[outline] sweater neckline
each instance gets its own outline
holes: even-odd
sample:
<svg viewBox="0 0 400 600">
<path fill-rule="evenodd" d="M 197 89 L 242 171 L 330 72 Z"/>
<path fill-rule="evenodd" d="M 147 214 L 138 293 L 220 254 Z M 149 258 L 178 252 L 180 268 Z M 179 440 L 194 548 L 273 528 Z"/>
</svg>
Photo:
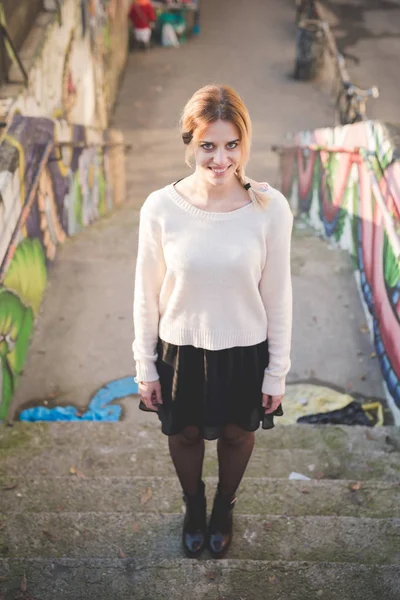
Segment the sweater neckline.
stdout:
<svg viewBox="0 0 400 600">
<path fill-rule="evenodd" d="M 253 202 L 232 211 L 224 212 L 220 212 L 206 211 L 196 207 L 182 197 L 177 191 L 174 184 L 168 184 L 166 188 L 172 199 L 177 205 L 194 216 L 200 218 L 211 220 L 224 221 L 240 218 L 245 213 L 253 209 Z"/>
</svg>

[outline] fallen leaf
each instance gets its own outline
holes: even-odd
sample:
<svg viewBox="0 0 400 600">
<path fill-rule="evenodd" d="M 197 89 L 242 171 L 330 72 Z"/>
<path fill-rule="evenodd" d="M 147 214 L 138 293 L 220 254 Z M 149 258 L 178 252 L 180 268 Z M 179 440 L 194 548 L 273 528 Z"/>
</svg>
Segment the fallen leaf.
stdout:
<svg viewBox="0 0 400 600">
<path fill-rule="evenodd" d="M 132 529 L 134 533 L 138 533 L 140 530 L 141 529 L 139 524 L 138 523 L 134 523 L 132 527 Z"/>
<path fill-rule="evenodd" d="M 363 485 L 359 482 L 355 483 L 350 485 L 351 489 L 351 490 L 356 491 L 360 490 L 362 486 Z"/>
<path fill-rule="evenodd" d="M 12 490 L 16 488 L 17 487 L 17 483 L 12 483 L 14 484 L 8 484 L 4 485 L 2 489 L 5 490 Z"/>
<path fill-rule="evenodd" d="M 69 473 L 72 475 L 76 475 L 78 477 L 85 477 L 84 473 L 75 467 L 73 466 L 72 465 L 69 469 Z"/>
<path fill-rule="evenodd" d="M 57 541 L 60 539 L 59 536 L 55 535 L 48 531 L 47 530 L 43 530 L 42 532 L 44 536 L 48 539 L 53 542 Z"/>
<path fill-rule="evenodd" d="M 301 491 L 300 489 L 301 493 L 305 494 L 309 494 L 310 492 L 310 491 L 306 489 L 302 489 Z"/>
<path fill-rule="evenodd" d="M 59 507 L 58 505 L 56 509 L 57 511 L 58 512 L 59 512 L 63 510 L 63 506 L 59 505 Z"/>
<path fill-rule="evenodd" d="M 217 579 L 217 573 L 215 571 L 211 571 L 206 574 L 208 580 L 213 581 Z"/>
<path fill-rule="evenodd" d="M 366 323 L 364 323 L 360 328 L 360 332 L 363 333 L 368 333 L 369 331 L 369 329 Z"/>
<path fill-rule="evenodd" d="M 278 581 L 276 576 L 274 575 L 273 575 L 269 577 L 269 582 L 272 584 L 276 584 Z"/>
<path fill-rule="evenodd" d="M 26 592 L 27 590 L 27 581 L 25 571 L 21 582 L 21 590 L 22 592 Z"/>
<path fill-rule="evenodd" d="M 366 379 L 366 375 L 364 374 L 360 376 L 360 380 L 365 381 Z"/>
<path fill-rule="evenodd" d="M 126 554 L 124 553 L 122 549 L 120 549 L 119 551 L 119 555 L 121 559 L 126 558 Z"/>
<path fill-rule="evenodd" d="M 268 529 L 272 527 L 273 525 L 273 523 L 271 522 L 269 522 L 265 524 L 265 527 Z"/>
<path fill-rule="evenodd" d="M 152 497 L 153 493 L 152 494 L 152 490 L 149 486 L 146 491 L 142 494 L 141 499 L 141 504 L 143 505 L 147 503 Z"/>
<path fill-rule="evenodd" d="M 372 352 L 369 357 L 371 358 L 369 359 L 373 359 L 376 358 L 377 355 L 376 352 Z"/>
<path fill-rule="evenodd" d="M 42 474 L 46 474 L 47 473 L 47 469 L 43 468 L 41 471 Z"/>
</svg>

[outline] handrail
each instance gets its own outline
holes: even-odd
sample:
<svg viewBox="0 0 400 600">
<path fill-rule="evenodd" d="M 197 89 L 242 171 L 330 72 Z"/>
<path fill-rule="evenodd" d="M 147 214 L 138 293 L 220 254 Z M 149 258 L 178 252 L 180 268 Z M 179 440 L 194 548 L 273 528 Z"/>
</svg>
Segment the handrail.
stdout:
<svg viewBox="0 0 400 600">
<path fill-rule="evenodd" d="M 318 152 L 322 151 L 330 153 L 340 153 L 359 154 L 362 149 L 361 147 L 356 147 L 353 149 L 344 148 L 340 147 L 327 147 L 321 146 L 314 144 L 308 145 L 272 145 L 271 150 L 278 153 L 287 150 L 309 150 L 313 151 Z M 372 154 L 376 154 L 373 151 Z M 367 152 L 371 151 L 366 150 Z"/>
<path fill-rule="evenodd" d="M 108 141 L 102 142 L 81 142 L 59 141 L 54 144 L 54 158 L 50 158 L 50 162 L 58 161 L 62 160 L 61 149 L 62 147 L 82 149 L 89 148 L 104 148 L 123 147 L 126 153 L 132 151 L 132 144 L 128 144 L 122 141 L 118 142 L 117 141 L 109 142 Z"/>
</svg>

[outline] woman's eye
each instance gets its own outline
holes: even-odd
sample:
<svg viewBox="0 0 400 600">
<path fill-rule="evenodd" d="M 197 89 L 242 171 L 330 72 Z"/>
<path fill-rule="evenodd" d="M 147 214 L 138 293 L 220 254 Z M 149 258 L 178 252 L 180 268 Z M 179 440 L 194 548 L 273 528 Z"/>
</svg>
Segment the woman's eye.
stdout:
<svg viewBox="0 0 400 600">
<path fill-rule="evenodd" d="M 227 145 L 228 149 L 235 149 L 237 147 L 238 143 L 236 142 L 232 142 Z"/>
<path fill-rule="evenodd" d="M 210 150 L 214 147 L 213 146 L 210 142 L 209 144 L 202 144 L 202 148 L 205 150 Z"/>
</svg>

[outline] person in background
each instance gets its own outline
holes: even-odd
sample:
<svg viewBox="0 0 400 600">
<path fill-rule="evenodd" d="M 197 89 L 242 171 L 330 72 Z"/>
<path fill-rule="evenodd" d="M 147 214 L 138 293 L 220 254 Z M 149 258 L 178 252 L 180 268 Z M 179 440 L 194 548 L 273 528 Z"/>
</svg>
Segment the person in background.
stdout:
<svg viewBox="0 0 400 600">
<path fill-rule="evenodd" d="M 134 0 L 130 8 L 128 15 L 133 28 L 135 40 L 143 45 L 145 49 L 149 48 L 152 28 L 156 21 L 156 14 L 151 2 L 151 0 Z"/>
</svg>

